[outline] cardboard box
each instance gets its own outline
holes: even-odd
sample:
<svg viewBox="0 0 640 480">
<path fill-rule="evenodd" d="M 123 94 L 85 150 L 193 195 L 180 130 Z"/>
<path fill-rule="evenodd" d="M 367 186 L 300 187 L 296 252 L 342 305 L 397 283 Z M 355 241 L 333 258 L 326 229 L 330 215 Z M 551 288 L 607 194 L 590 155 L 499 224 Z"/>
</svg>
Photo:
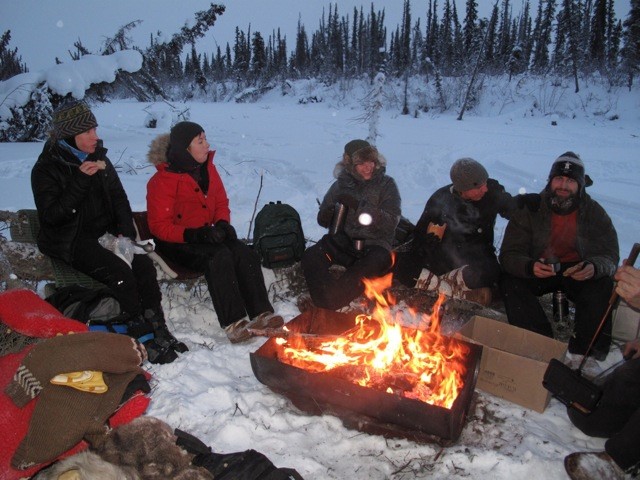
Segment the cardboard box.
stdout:
<svg viewBox="0 0 640 480">
<path fill-rule="evenodd" d="M 613 321 L 612 336 L 614 340 L 626 341 L 630 341 L 640 337 L 640 311 L 630 306 L 624 299 L 620 299 L 617 307 L 613 315 Z"/>
<path fill-rule="evenodd" d="M 551 357 L 563 360 L 567 350 L 567 344 L 506 323 L 475 315 L 455 335 L 465 340 L 483 345 L 483 350 L 476 388 L 539 412 L 543 412 L 548 404 L 551 396 L 541 383 Z"/>
</svg>

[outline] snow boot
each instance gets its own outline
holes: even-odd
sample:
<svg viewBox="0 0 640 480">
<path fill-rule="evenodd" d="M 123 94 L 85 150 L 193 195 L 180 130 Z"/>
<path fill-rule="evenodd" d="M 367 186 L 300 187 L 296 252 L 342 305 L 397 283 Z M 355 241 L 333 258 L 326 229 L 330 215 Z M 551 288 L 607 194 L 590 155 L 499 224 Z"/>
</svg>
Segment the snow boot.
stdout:
<svg viewBox="0 0 640 480">
<path fill-rule="evenodd" d="M 164 347 L 168 347 L 179 353 L 183 353 L 189 350 L 187 346 L 182 342 L 176 339 L 169 331 L 166 325 L 166 321 L 163 313 L 161 307 L 157 307 L 154 309 L 146 309 L 144 313 L 144 319 L 152 325 L 155 335 L 156 342 Z"/>
<path fill-rule="evenodd" d="M 283 317 L 270 311 L 266 311 L 249 320 L 245 317 L 224 328 L 228 338 L 231 343 L 239 343 L 248 340 L 252 336 L 249 330 L 252 329 L 256 329 L 260 330 L 268 328 L 278 328 L 283 326 L 284 322 Z"/>
<path fill-rule="evenodd" d="M 140 321 L 133 321 L 128 323 L 128 335 L 139 341 L 145 348 L 147 353 L 147 357 L 150 363 L 159 364 L 164 364 L 173 362 L 177 357 L 176 352 L 171 348 L 165 345 L 161 345 L 156 339 L 152 325 L 148 322 Z"/>
<path fill-rule="evenodd" d="M 427 269 L 422 270 L 414 288 L 437 292 L 452 298 L 461 299 L 479 304 L 485 306 L 490 305 L 492 298 L 491 288 L 483 287 L 474 289 L 470 289 L 464 281 L 463 275 L 463 271 L 466 266 L 464 266 L 438 276 Z"/>
</svg>

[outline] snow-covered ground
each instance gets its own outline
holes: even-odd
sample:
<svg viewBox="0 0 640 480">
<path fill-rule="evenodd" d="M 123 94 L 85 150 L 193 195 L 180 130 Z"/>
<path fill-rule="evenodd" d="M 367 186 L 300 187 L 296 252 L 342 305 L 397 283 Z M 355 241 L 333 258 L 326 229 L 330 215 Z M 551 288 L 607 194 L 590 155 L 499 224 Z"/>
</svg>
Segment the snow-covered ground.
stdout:
<svg viewBox="0 0 640 480">
<path fill-rule="evenodd" d="M 296 468 L 306 479 L 391 478 L 565 479 L 563 456 L 578 449 L 602 449 L 603 440 L 584 436 L 568 422 L 563 406 L 554 399 L 543 415 L 480 392 L 458 443 L 449 447 L 383 438 L 346 429 L 335 416 L 306 416 L 254 378 L 248 356 L 264 342 L 263 338 L 231 346 L 220 328 L 204 285 L 189 291 L 175 285 L 164 289 L 164 305 L 170 327 L 191 349 L 172 364 L 152 367 L 154 389 L 149 413 L 195 435 L 221 453 L 253 448 L 266 454 L 276 465 Z M 382 112 L 376 144 L 388 161 L 388 173 L 395 178 L 401 192 L 403 214 L 415 223 L 432 191 L 448 182 L 449 167 L 459 157 L 470 156 L 483 163 L 489 173 L 513 193 L 543 190 L 552 160 L 569 149 L 580 154 L 594 183 L 588 192 L 606 208 L 618 230 L 621 258 L 625 258 L 640 231 L 638 153 L 640 145 L 640 96 L 637 89 L 612 95 L 592 85 L 577 96 L 567 89 L 557 101 L 551 98 L 559 92 L 531 86 L 529 94 L 516 96 L 503 84 L 496 84 L 484 97 L 476 112 L 457 122 L 455 114 L 400 116 L 397 108 Z M 360 121 L 362 90 L 346 95 L 296 84 L 296 91 L 284 97 L 277 90 L 255 104 L 188 104 L 190 119 L 204 126 L 231 201 L 232 221 L 241 237 L 251 237 L 250 223 L 257 208 L 269 201 L 282 200 L 299 210 L 306 236 L 311 242 L 320 238 L 324 231 L 315 223 L 317 204 L 333 180 L 332 171 L 346 141 L 367 136 L 368 126 Z M 168 130 L 170 124 L 161 122 L 157 130 L 143 127 L 148 110 L 166 107 L 121 101 L 93 108 L 110 158 L 117 166 L 134 210 L 146 210 L 145 187 L 154 169 L 145 162 L 148 145 L 155 136 Z M 0 144 L 0 210 L 34 208 L 30 185 L 30 172 L 43 144 L 10 144 Z M 289 320 L 299 314 L 294 298 L 276 299 L 275 308 Z M 322 103 L 299 105 L 297 99 L 311 95 L 325 99 Z M 496 228 L 497 246 L 501 240 L 505 222 L 500 220 Z M 268 284 L 274 283 L 274 272 L 264 270 Z M 535 99 L 545 112 L 533 108 Z M 620 356 L 614 351 L 607 364 Z"/>
</svg>

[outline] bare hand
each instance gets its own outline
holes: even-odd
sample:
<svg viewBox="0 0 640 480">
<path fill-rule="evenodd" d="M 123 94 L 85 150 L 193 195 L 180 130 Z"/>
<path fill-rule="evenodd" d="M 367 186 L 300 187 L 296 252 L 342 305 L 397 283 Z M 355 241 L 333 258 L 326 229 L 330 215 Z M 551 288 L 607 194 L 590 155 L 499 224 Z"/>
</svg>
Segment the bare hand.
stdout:
<svg viewBox="0 0 640 480">
<path fill-rule="evenodd" d="M 627 360 L 632 359 L 636 359 L 640 358 L 640 340 L 636 339 L 637 340 L 630 341 L 625 344 L 623 352 L 623 355 Z"/>
<path fill-rule="evenodd" d="M 581 262 L 564 271 L 563 275 L 566 277 L 569 277 L 577 281 L 582 281 L 587 280 L 593 277 L 595 272 L 594 266 L 590 263 L 585 262 Z"/>
<path fill-rule="evenodd" d="M 634 308 L 640 308 L 640 270 L 631 266 L 624 265 L 619 267 L 614 277 L 617 282 L 616 288 L 616 292 Z"/>
<path fill-rule="evenodd" d="M 556 276 L 556 273 L 553 265 L 544 263 L 539 261 L 534 262 L 533 271 L 534 275 L 538 278 L 547 278 L 551 277 Z"/>
<path fill-rule="evenodd" d="M 93 175 L 101 169 L 97 162 L 91 161 L 82 162 L 79 168 L 81 172 L 87 175 L 91 176 Z"/>
</svg>

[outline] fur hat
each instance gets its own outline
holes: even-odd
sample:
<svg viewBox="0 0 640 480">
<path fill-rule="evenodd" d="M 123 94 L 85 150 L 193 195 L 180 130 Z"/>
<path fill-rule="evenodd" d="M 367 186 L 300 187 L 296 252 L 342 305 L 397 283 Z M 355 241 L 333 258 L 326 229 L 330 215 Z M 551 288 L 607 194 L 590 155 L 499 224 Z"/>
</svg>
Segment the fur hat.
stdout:
<svg viewBox="0 0 640 480">
<path fill-rule="evenodd" d="M 548 178 L 549 183 L 555 176 L 565 176 L 573 179 L 580 185 L 581 189 L 585 186 L 586 181 L 585 176 L 585 170 L 583 162 L 577 154 L 571 151 L 568 151 L 559 156 L 554 162 L 551 168 Z"/>
<path fill-rule="evenodd" d="M 68 138 L 73 138 L 77 135 L 87 131 L 98 126 L 96 118 L 86 103 L 82 101 L 76 100 L 60 105 L 53 113 L 51 137 L 57 140 Z"/>
<path fill-rule="evenodd" d="M 177 123 L 171 130 L 169 139 L 170 147 L 174 152 L 180 152 L 186 150 L 195 137 L 196 137 L 205 130 L 197 123 L 186 121 Z"/>
<path fill-rule="evenodd" d="M 370 143 L 365 140 L 358 139 L 354 139 L 346 144 L 345 143 L 344 152 L 347 156 L 352 157 L 357 151 L 367 147 L 371 147 Z"/>
<path fill-rule="evenodd" d="M 344 170 L 353 174 L 355 173 L 355 166 L 370 160 L 374 162 L 376 171 L 386 167 L 386 159 L 377 149 L 368 142 L 364 140 L 352 140 L 345 145 L 344 152 L 341 159 L 334 168 L 333 175 L 337 179 Z"/>
<path fill-rule="evenodd" d="M 471 158 L 461 158 L 454 162 L 450 171 L 450 177 L 453 184 L 453 188 L 458 192 L 462 192 L 480 187 L 486 183 L 488 178 L 488 174 L 485 168 L 478 162 Z"/>
</svg>

